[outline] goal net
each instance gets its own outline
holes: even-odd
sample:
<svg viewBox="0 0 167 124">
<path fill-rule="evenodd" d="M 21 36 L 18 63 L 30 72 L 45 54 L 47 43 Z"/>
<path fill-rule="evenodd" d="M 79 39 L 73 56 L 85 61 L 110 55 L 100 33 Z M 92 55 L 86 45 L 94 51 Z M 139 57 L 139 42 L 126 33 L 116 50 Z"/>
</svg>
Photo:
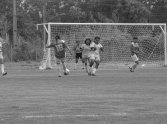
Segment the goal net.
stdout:
<svg viewBox="0 0 167 124">
<path fill-rule="evenodd" d="M 132 61 L 129 47 L 134 36 L 138 37 L 139 41 L 139 45 L 141 49 L 144 52 L 139 54 L 139 58 L 141 63 L 146 65 L 155 66 L 160 66 L 167 65 L 167 54 L 166 56 L 167 51 L 166 46 L 167 46 L 166 41 L 166 24 L 161 24 L 155 23 L 157 24 L 149 23 L 49 23 L 45 24 L 38 24 L 38 27 L 42 25 L 48 34 L 47 39 L 48 37 L 47 44 L 49 44 L 54 41 L 55 34 L 56 35 L 60 35 L 61 39 L 65 41 L 71 48 L 72 49 L 77 39 L 78 40 L 82 43 L 83 43 L 86 38 L 90 38 L 93 42 L 95 36 L 99 36 L 101 39 L 101 44 L 102 44 L 104 48 L 104 52 L 101 53 L 101 59 L 102 63 L 104 63 L 109 66 L 120 67 L 125 66 L 132 63 Z M 44 54 L 44 56 L 40 66 L 40 69 L 52 68 L 56 67 L 56 64 L 53 50 L 51 49 L 45 49 Z M 71 63 L 74 62 L 74 57 L 72 57 L 67 51 L 67 62 Z"/>
</svg>

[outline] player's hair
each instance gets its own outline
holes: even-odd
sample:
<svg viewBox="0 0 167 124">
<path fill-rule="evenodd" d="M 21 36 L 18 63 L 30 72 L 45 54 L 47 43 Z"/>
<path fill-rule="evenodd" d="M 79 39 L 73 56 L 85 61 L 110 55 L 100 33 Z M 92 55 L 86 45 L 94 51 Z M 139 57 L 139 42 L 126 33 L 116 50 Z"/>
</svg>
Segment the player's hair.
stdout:
<svg viewBox="0 0 167 124">
<path fill-rule="evenodd" d="M 101 39 L 99 38 L 101 37 L 97 36 L 93 39 Z"/>
<path fill-rule="evenodd" d="M 137 40 L 139 38 L 137 37 L 133 37 L 133 40 Z"/>
<path fill-rule="evenodd" d="M 91 39 L 90 38 L 86 38 L 84 42 L 86 45 L 86 41 L 89 40 L 89 44 L 88 45 L 92 44 L 91 43 Z"/>
<path fill-rule="evenodd" d="M 60 37 L 61 36 L 57 35 L 56 34 L 55 39 L 60 39 Z"/>
</svg>

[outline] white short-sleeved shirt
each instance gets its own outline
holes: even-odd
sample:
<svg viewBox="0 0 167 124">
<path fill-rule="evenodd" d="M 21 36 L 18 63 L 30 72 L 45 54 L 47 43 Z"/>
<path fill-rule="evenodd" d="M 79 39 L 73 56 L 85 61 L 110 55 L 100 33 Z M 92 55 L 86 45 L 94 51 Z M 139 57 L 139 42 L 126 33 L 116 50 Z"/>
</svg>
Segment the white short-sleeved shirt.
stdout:
<svg viewBox="0 0 167 124">
<path fill-rule="evenodd" d="M 83 44 L 81 45 L 82 51 L 83 56 L 84 55 L 88 55 L 90 51 L 90 46 L 85 44 Z"/>
<path fill-rule="evenodd" d="M 100 49 L 104 47 L 99 43 L 100 44 L 95 44 L 93 41 L 90 46 L 92 48 L 93 47 L 97 49 L 93 52 L 97 55 L 101 54 L 100 53 Z"/>
</svg>

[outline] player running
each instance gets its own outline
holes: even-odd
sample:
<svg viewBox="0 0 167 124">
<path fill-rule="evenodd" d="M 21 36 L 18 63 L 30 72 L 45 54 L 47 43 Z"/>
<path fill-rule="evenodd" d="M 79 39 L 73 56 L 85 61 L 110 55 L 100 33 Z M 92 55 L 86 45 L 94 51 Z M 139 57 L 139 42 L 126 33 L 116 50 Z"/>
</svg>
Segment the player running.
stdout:
<svg viewBox="0 0 167 124">
<path fill-rule="evenodd" d="M 66 50 L 67 48 L 70 52 L 72 56 L 72 53 L 69 48 L 67 44 L 66 45 L 65 41 L 64 41 L 59 38 L 61 37 L 57 35 L 56 37 L 55 35 L 55 42 L 50 44 L 51 45 L 46 46 L 46 48 L 52 48 L 50 47 L 54 48 L 56 60 L 57 61 L 57 65 L 59 72 L 59 77 L 61 77 L 62 76 L 61 71 L 60 63 L 62 63 L 64 72 L 64 75 L 68 75 L 69 74 L 69 70 L 67 69 L 65 61 L 66 55 Z"/>
<path fill-rule="evenodd" d="M 2 36 L 0 32 L 0 62 L 2 75 L 3 76 L 7 75 L 7 72 L 5 72 L 4 67 L 3 54 L 2 49 L 2 45 L 5 43 L 3 39 L 2 40 Z"/>
<path fill-rule="evenodd" d="M 103 51 L 103 47 L 100 43 L 100 37 L 96 36 L 98 37 L 95 37 L 94 42 L 93 41 L 90 45 L 91 51 L 89 56 L 90 58 L 89 57 L 90 61 L 89 59 L 90 63 L 90 69 L 88 73 L 88 75 L 95 76 L 97 76 L 95 74 L 99 66 L 100 62 L 100 51 Z M 95 63 L 95 67 L 93 66 Z"/>
<path fill-rule="evenodd" d="M 74 67 L 75 71 L 77 69 L 77 65 L 80 58 L 82 60 L 82 50 L 81 46 L 80 41 L 77 40 L 75 45 L 74 46 L 73 51 L 74 49 L 75 57 L 75 69 Z M 83 68 L 81 69 L 84 69 L 84 63 L 82 61 L 83 64 Z"/>
<path fill-rule="evenodd" d="M 86 72 L 88 73 L 88 69 L 87 65 L 89 60 L 89 55 L 91 48 L 90 50 L 91 39 L 87 38 L 83 44 L 81 45 L 82 53 L 82 61 L 85 65 Z"/>
<path fill-rule="evenodd" d="M 133 41 L 131 43 L 130 47 L 131 57 L 132 59 L 135 63 L 130 67 L 129 68 L 130 72 L 134 72 L 134 71 L 139 64 L 139 60 L 138 56 L 139 52 L 142 52 L 139 47 L 138 42 L 138 37 L 133 37 Z"/>
</svg>

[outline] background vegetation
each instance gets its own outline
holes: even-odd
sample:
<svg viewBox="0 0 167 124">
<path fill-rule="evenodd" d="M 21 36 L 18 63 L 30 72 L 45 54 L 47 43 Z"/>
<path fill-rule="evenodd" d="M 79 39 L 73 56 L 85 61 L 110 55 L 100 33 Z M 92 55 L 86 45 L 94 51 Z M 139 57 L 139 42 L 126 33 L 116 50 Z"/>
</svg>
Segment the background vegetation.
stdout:
<svg viewBox="0 0 167 124">
<path fill-rule="evenodd" d="M 3 34 L 4 38 L 7 39 L 8 43 L 4 48 L 6 59 L 8 61 L 12 59 L 14 61 L 28 61 L 32 60 L 37 61 L 41 59 L 43 51 L 43 35 L 38 33 L 36 29 L 36 24 L 44 22 L 77 22 L 82 23 L 87 22 L 91 23 L 92 22 L 100 22 L 104 23 L 108 22 L 113 23 L 147 23 L 145 22 L 154 23 L 166 23 L 167 19 L 166 12 L 167 14 L 167 0 L 17 0 L 17 16 L 18 40 L 15 44 L 13 41 L 13 37 L 12 28 L 13 24 L 12 20 L 13 16 L 13 5 L 12 0 L 0 0 L 0 30 Z M 43 12 L 44 8 L 46 9 L 45 16 Z"/>
</svg>

